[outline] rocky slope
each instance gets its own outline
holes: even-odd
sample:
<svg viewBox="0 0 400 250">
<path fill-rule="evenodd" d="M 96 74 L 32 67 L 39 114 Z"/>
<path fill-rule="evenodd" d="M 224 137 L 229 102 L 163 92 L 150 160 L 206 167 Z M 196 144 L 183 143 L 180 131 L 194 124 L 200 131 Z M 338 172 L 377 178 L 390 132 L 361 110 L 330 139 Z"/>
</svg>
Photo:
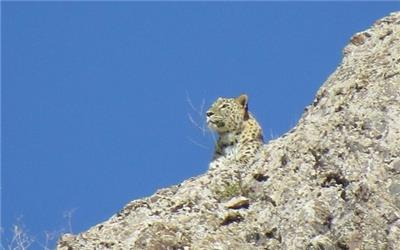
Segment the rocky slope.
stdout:
<svg viewBox="0 0 400 250">
<path fill-rule="evenodd" d="M 239 166 L 232 164 L 209 170 L 204 175 L 187 180 L 181 184 L 160 190 L 150 197 L 130 202 L 118 214 L 78 235 L 63 235 L 58 243 L 57 249 L 245 249 L 400 249 L 400 11 L 376 22 L 369 30 L 355 34 L 344 50 L 344 58 L 337 70 L 331 75 L 318 92 L 314 101 L 306 110 L 296 127 L 282 137 L 268 143 L 256 162 L 250 166 Z"/>
</svg>

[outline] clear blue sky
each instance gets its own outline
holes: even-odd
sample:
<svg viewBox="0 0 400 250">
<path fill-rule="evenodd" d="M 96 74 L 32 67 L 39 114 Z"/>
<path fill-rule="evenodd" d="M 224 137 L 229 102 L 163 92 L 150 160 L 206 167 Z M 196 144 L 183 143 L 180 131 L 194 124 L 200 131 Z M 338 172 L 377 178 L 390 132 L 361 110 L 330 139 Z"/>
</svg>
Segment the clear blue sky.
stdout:
<svg viewBox="0 0 400 250">
<path fill-rule="evenodd" d="M 235 96 L 246 92 L 250 98 L 250 108 L 263 126 L 266 139 L 283 134 L 296 124 L 306 105 L 310 104 L 318 88 L 337 66 L 341 59 L 342 50 L 353 33 L 366 29 L 378 19 L 400 8 L 397 2 L 318 3 L 314 2 L 193 3 L 85 2 L 2 2 L 1 22 L 2 86 L 2 161 L 1 192 L 3 240 L 7 240 L 12 225 L 20 215 L 30 233 L 43 241 L 43 232 L 57 230 L 67 226 L 62 213 L 75 208 L 72 220 L 73 233 L 77 233 L 105 220 L 118 211 L 129 201 L 150 195 L 158 189 L 172 185 L 205 172 L 213 151 L 213 141 L 210 133 L 204 134 L 189 121 L 188 114 L 201 124 L 201 118 L 191 108 L 187 100 L 188 95 L 194 106 L 199 109 L 204 99 L 207 108 L 217 96 Z"/>
</svg>

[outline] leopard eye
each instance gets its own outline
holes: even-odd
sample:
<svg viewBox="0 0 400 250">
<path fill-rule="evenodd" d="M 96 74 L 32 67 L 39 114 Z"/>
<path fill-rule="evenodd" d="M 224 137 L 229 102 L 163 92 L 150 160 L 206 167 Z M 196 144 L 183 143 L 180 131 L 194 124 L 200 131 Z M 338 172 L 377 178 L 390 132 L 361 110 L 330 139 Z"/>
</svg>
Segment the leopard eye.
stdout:
<svg viewBox="0 0 400 250">
<path fill-rule="evenodd" d="M 224 104 L 220 106 L 221 109 L 225 108 L 229 106 L 228 104 Z"/>
</svg>

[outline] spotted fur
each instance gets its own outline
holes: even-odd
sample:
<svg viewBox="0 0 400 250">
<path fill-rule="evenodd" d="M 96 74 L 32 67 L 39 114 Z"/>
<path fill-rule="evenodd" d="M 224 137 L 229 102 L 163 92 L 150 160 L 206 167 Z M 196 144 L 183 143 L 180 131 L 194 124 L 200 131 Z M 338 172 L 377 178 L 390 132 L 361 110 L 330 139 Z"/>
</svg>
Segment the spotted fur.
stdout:
<svg viewBox="0 0 400 250">
<path fill-rule="evenodd" d="M 216 144 L 214 155 L 214 160 L 223 157 L 229 157 L 240 163 L 247 164 L 251 162 L 259 151 L 263 144 L 263 137 L 261 127 L 253 116 L 248 111 L 248 99 L 247 95 L 241 95 L 236 98 L 218 98 L 206 113 L 208 126 L 213 130 L 219 134 L 219 138 Z"/>
</svg>

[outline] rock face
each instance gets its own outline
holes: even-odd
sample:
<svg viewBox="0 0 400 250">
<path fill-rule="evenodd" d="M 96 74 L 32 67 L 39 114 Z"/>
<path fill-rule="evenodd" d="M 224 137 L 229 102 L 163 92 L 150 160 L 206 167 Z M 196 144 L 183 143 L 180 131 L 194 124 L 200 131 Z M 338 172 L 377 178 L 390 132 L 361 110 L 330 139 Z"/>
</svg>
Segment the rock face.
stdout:
<svg viewBox="0 0 400 250">
<path fill-rule="evenodd" d="M 202 175 L 185 181 L 181 184 L 160 190 L 150 197 L 130 202 L 120 212 L 104 222 L 78 235 L 63 235 L 58 243 L 57 249 L 265 249 L 400 249 L 400 11 L 376 22 L 371 28 L 353 36 L 345 48 L 343 62 L 319 90 L 313 103 L 307 107 L 297 126 L 282 137 L 268 143 L 254 164 L 247 166 L 229 164 L 213 169 Z"/>
</svg>

